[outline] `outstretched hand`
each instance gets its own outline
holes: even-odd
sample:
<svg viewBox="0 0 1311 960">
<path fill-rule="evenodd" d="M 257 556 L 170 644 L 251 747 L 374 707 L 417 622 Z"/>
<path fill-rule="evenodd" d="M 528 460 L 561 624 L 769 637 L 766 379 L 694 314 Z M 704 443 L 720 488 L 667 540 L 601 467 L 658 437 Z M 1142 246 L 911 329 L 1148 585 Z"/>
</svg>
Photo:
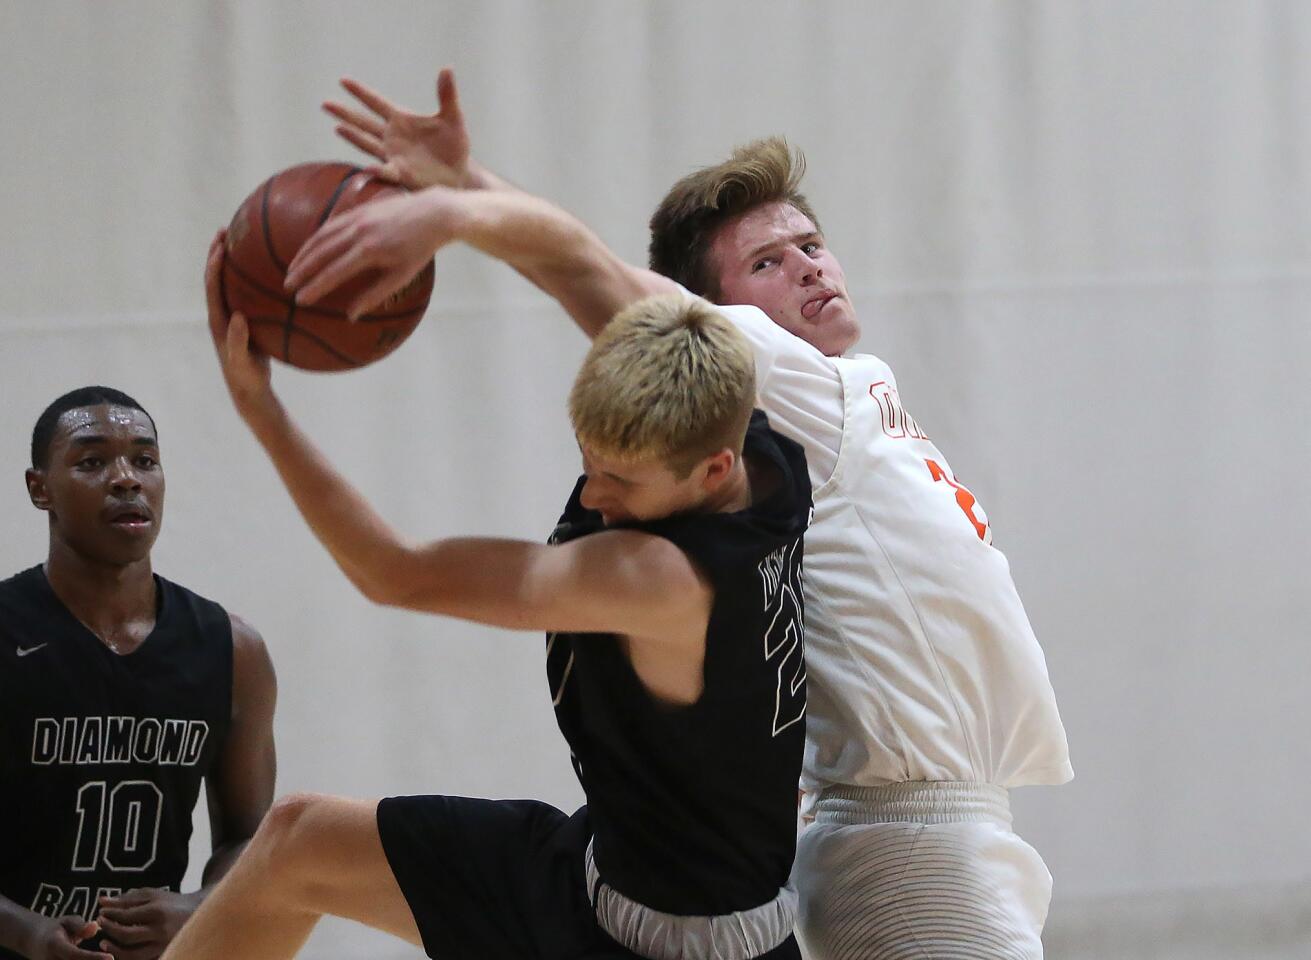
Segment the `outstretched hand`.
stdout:
<svg viewBox="0 0 1311 960">
<path fill-rule="evenodd" d="M 470 145 L 458 99 L 453 70 L 444 67 L 438 74 L 436 86 L 439 108 L 436 113 L 425 115 L 397 106 L 369 87 L 347 77 L 340 81 L 343 87 L 370 112 L 332 101 L 324 102 L 323 109 L 339 121 L 335 130 L 342 138 L 381 162 L 369 172 L 414 190 L 436 185 L 460 188 L 468 186 Z"/>
<path fill-rule="evenodd" d="M 220 230 L 211 243 L 205 270 L 205 282 L 209 327 L 226 385 L 239 412 L 246 420 L 263 405 L 273 402 L 269 358 L 253 348 L 249 341 L 249 328 L 245 317 L 239 312 L 229 315 L 223 301 L 221 279 L 225 249 L 226 231 Z"/>
</svg>

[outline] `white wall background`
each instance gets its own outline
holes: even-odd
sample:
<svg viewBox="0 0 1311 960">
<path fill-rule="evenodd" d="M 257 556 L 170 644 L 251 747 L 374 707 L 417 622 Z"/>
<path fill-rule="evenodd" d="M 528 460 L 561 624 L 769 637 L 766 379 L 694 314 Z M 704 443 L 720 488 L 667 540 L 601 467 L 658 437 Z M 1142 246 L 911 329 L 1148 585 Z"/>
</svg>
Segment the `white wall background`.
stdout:
<svg viewBox="0 0 1311 960">
<path fill-rule="evenodd" d="M 646 215 L 673 179 L 754 136 L 782 132 L 809 153 L 809 192 L 845 268 L 866 329 L 860 346 L 892 362 L 908 406 L 986 506 L 1047 653 L 1078 771 L 1072 785 L 1019 791 L 1016 826 L 1045 856 L 1057 881 L 1047 940 L 1051 957 L 1267 958 L 1311 956 L 1311 765 L 1308 410 L 1311 285 L 1311 5 L 1241 0 L 1108 0 L 1080 2 L 497 2 L 0 2 L 0 387 L 0 461 L 11 479 L 0 505 L 0 563 L 6 574 L 43 558 L 46 533 L 21 488 L 31 422 L 60 391 L 98 381 L 130 391 L 158 418 L 171 488 L 156 569 L 218 599 L 262 628 L 281 674 L 279 790 L 537 796 L 568 807 L 580 798 L 545 697 L 540 639 L 369 608 L 317 548 L 222 393 L 203 324 L 200 278 L 206 241 L 269 172 L 302 160 L 350 157 L 316 107 L 348 72 L 408 104 L 429 105 L 437 66 L 456 66 L 478 157 L 508 177 L 575 210 L 630 260 L 644 257 Z M 397 525 L 416 533 L 546 534 L 577 470 L 562 399 L 585 344 L 558 309 L 501 266 L 456 250 L 441 255 L 435 304 L 411 343 L 379 367 L 339 377 L 279 371 L 278 385 L 315 437 Z M 327 959 L 413 957 L 408 947 L 341 923 L 320 928 L 309 954 Z"/>
</svg>

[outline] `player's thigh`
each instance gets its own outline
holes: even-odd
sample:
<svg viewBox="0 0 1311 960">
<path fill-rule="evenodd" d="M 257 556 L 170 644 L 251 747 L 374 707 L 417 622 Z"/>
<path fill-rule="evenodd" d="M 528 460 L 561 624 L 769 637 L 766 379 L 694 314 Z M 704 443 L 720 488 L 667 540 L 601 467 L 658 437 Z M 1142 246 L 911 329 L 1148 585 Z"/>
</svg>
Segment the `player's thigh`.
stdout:
<svg viewBox="0 0 1311 960">
<path fill-rule="evenodd" d="M 277 837 L 269 852 L 274 870 L 292 878 L 296 901 L 305 909 L 351 919 L 392 934 L 418 945 L 422 941 L 408 904 L 396 880 L 383 848 L 377 822 L 378 801 L 305 794 L 297 794 L 280 799 L 270 812 L 267 824 Z"/>
</svg>

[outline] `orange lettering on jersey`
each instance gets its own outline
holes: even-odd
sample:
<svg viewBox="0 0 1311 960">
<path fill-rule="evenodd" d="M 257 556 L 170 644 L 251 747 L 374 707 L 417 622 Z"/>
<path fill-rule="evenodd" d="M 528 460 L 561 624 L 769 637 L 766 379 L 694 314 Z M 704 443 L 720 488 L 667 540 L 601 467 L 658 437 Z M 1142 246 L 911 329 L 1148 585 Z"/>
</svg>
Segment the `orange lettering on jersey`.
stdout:
<svg viewBox="0 0 1311 960">
<path fill-rule="evenodd" d="M 869 394 L 879 405 L 883 429 L 886 435 L 895 439 L 928 439 L 912 416 L 906 413 L 901 403 L 896 387 L 885 381 L 880 381 L 870 385 Z"/>
<path fill-rule="evenodd" d="M 925 461 L 934 480 L 945 482 L 955 490 L 955 499 L 980 538 L 985 544 L 992 544 L 991 530 L 981 506 L 971 492 L 952 478 L 938 463 L 931 459 Z"/>
</svg>

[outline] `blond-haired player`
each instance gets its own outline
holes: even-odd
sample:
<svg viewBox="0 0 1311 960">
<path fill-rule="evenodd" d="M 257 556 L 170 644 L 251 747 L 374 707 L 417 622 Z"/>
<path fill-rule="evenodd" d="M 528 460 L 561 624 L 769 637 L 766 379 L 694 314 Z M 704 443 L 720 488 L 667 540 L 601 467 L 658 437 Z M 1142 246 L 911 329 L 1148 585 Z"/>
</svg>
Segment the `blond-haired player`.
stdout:
<svg viewBox="0 0 1311 960">
<path fill-rule="evenodd" d="M 404 282 L 444 241 L 464 238 L 510 263 L 565 305 L 585 332 L 595 336 L 616 308 L 653 292 L 684 288 L 714 301 L 750 340 L 756 356 L 759 401 L 776 429 L 805 446 L 817 512 L 806 543 L 807 656 L 812 683 L 802 811 L 813 821 L 799 840 L 797 872 L 803 940 L 815 958 L 1038 957 L 1052 881 L 1038 854 L 1012 832 L 1007 789 L 1019 785 L 1061 783 L 1072 776 L 1064 733 L 1042 654 L 982 508 L 902 402 L 891 369 L 875 356 L 847 356 L 860 332 L 843 273 L 799 187 L 803 166 L 781 140 L 760 141 L 675 184 L 652 219 L 651 273 L 623 263 L 570 215 L 506 186 L 468 159 L 468 140 L 449 70 L 439 76 L 440 112 L 426 118 L 400 109 L 355 82 L 345 84 L 372 113 L 330 103 L 345 138 L 384 161 L 381 172 L 417 188 L 436 182 L 480 190 L 435 188 L 331 222 L 301 253 L 289 279 L 309 301 L 368 266 L 386 273 L 356 307 Z"/>
<path fill-rule="evenodd" d="M 804 739 L 805 686 L 801 652 L 800 559 L 810 504 L 804 455 L 753 413 L 755 386 L 750 348 L 731 323 L 703 302 L 668 296 L 634 303 L 597 338 L 574 383 L 569 405 L 585 469 L 549 544 L 461 537 L 415 546 L 396 535 L 299 432 L 271 389 L 267 359 L 250 353 L 245 319 L 225 315 L 217 285 L 224 249 L 221 235 L 212 246 L 206 275 L 211 327 L 227 384 L 239 413 L 270 456 L 303 516 L 352 582 L 374 601 L 511 628 L 548 630 L 548 676 L 555 710 L 589 803 L 571 817 L 543 803 L 433 796 L 361 801 L 322 796 L 289 796 L 278 801 L 230 875 L 172 943 L 167 958 L 291 957 L 324 912 L 352 918 L 407 939 L 441 960 L 496 957 L 798 958 L 792 931 L 797 894 L 788 884 L 795 843 L 794 794 Z"/>
</svg>

